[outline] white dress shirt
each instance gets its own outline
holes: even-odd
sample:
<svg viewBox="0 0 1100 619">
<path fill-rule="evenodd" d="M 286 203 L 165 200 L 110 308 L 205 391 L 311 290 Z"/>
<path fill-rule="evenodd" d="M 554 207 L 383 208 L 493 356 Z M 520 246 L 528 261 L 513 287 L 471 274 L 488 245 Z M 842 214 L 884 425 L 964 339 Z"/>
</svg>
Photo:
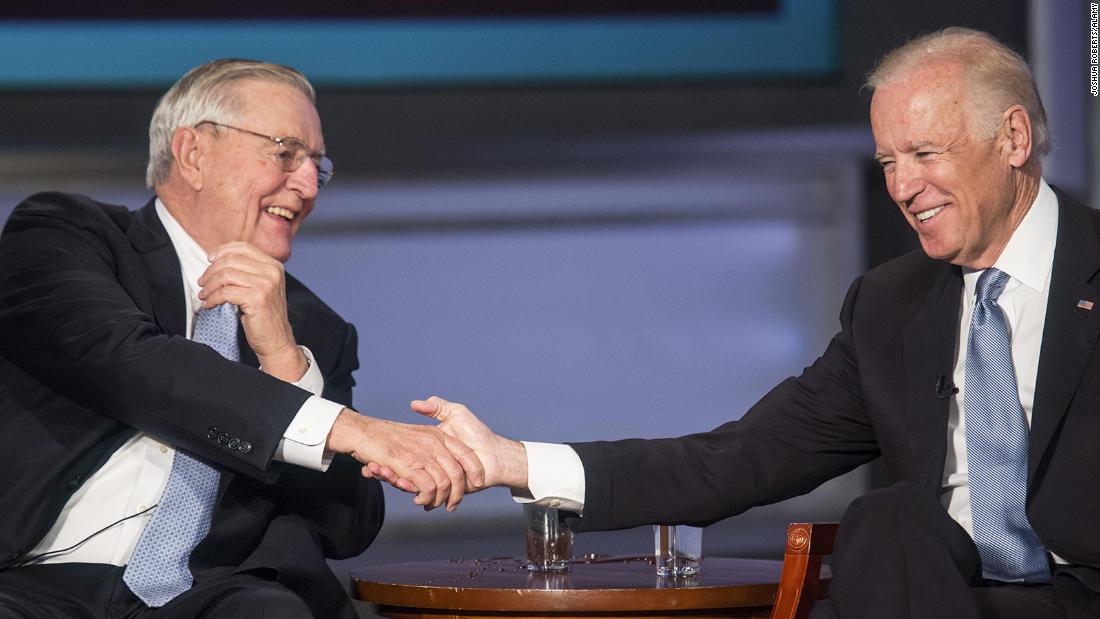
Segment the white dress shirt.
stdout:
<svg viewBox="0 0 1100 619">
<path fill-rule="evenodd" d="M 1027 420 L 1030 424 L 1056 238 L 1058 217 L 1057 198 L 1046 182 L 1041 180 L 1037 197 L 994 266 L 1011 276 L 998 302 L 1004 311 L 1009 330 L 1020 398 Z M 961 404 L 965 388 L 965 353 L 971 315 L 976 296 L 975 287 L 981 271 L 965 272 L 954 371 L 954 383 L 960 391 L 951 399 L 947 437 L 948 445 L 943 484 L 943 502 L 950 516 L 972 534 L 971 513 L 967 469 L 964 418 Z M 514 495 L 516 502 L 557 502 L 561 508 L 582 513 L 585 493 L 584 469 L 578 455 L 567 445 L 524 442 L 527 452 L 530 497 Z"/>
<path fill-rule="evenodd" d="M 168 480 L 175 452 L 174 448 L 145 433 L 138 433 L 117 450 L 69 499 L 52 527 L 29 556 L 65 549 L 119 520 L 146 510 L 157 503 Z M 343 406 L 317 396 L 323 391 L 324 380 L 307 348 L 301 347 L 309 363 L 305 375 L 294 384 L 314 394 L 302 406 L 284 433 L 275 453 L 277 460 L 322 471 L 327 470 L 333 456 L 324 446 L 329 432 Z M 126 565 L 153 510 L 110 527 L 71 550 L 47 556 L 31 563 L 79 562 Z M 194 313 L 200 308 L 198 279 L 209 265 L 207 254 L 183 229 L 157 198 L 155 207 L 158 216 L 167 231 L 180 262 L 186 302 L 186 332 L 191 339 Z"/>
</svg>

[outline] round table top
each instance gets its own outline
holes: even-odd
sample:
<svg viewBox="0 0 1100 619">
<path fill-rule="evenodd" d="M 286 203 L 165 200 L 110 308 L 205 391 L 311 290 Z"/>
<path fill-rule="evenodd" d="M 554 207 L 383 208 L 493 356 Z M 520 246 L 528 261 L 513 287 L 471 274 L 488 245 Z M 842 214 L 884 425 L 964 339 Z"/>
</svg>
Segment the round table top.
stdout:
<svg viewBox="0 0 1100 619">
<path fill-rule="evenodd" d="M 569 571 L 553 573 L 529 572 L 524 560 L 513 558 L 463 559 L 370 566 L 351 575 L 358 599 L 384 606 L 471 611 L 661 611 L 753 607 L 770 607 L 773 602 L 782 567 L 781 561 L 747 559 L 705 558 L 699 574 L 693 577 L 675 578 L 657 576 L 652 557 L 622 557 L 590 556 L 572 561 Z"/>
</svg>

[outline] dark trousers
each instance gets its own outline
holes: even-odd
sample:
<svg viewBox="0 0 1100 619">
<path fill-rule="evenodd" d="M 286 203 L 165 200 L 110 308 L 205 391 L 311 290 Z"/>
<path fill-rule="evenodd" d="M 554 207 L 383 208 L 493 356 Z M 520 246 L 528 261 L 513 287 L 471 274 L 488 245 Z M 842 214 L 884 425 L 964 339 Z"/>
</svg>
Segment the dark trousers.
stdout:
<svg viewBox="0 0 1100 619">
<path fill-rule="evenodd" d="M 26 619 L 94 619 L 138 618 L 161 619 L 228 618 L 306 619 L 313 617 L 308 606 L 294 593 L 278 583 L 250 574 L 234 574 L 203 582 L 196 582 L 192 588 L 159 609 L 149 609 L 129 589 L 122 580 L 123 567 L 99 564 L 70 563 L 29 566 L 0 571 L 0 617 Z"/>
<path fill-rule="evenodd" d="M 1100 595 L 1084 585 L 1070 569 L 1056 569 L 1053 584 L 1003 584 L 983 580 L 979 553 L 968 533 L 951 518 L 941 504 L 908 481 L 874 491 L 853 502 L 842 519 L 832 558 L 833 579 L 828 600 L 815 606 L 812 618 L 875 619 L 886 617 L 922 619 L 943 618 L 1050 619 L 1100 617 Z"/>
</svg>

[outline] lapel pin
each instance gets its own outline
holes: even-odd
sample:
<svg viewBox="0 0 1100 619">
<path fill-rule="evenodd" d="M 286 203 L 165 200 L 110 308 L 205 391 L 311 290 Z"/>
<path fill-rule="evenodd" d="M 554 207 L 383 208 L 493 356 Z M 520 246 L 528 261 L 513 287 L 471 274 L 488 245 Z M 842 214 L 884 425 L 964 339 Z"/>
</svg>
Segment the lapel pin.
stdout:
<svg viewBox="0 0 1100 619">
<path fill-rule="evenodd" d="M 1084 299 L 1080 299 L 1077 303 L 1077 308 L 1083 309 L 1087 311 L 1091 311 L 1094 306 L 1094 302 Z"/>
</svg>

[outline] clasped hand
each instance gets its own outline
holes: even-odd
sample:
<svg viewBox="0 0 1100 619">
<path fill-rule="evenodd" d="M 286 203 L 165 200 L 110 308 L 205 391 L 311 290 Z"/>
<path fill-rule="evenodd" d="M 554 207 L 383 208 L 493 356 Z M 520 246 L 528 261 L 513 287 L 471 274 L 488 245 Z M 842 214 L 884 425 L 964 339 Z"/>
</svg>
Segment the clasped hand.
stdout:
<svg viewBox="0 0 1100 619">
<path fill-rule="evenodd" d="M 435 426 L 406 424 L 361 415 L 345 408 L 337 418 L 329 437 L 328 448 L 339 453 L 347 453 L 363 464 L 362 472 L 364 476 L 381 478 L 401 490 L 416 494 L 413 502 L 429 510 L 446 504 L 448 511 L 453 511 L 466 493 L 482 488 L 484 483 L 484 468 L 473 450 L 463 442 L 445 433 Z"/>
<path fill-rule="evenodd" d="M 436 395 L 424 400 L 416 400 L 411 403 L 412 410 L 439 422 L 437 426 L 411 426 L 422 428 L 428 428 L 442 433 L 444 445 L 453 450 L 457 449 L 456 456 L 462 463 L 462 469 L 466 472 L 465 479 L 450 475 L 452 495 L 456 490 L 461 494 L 476 492 L 492 486 L 504 486 L 524 490 L 527 486 L 527 467 L 526 450 L 522 443 L 501 436 L 495 433 L 462 404 L 450 402 Z M 382 460 L 368 460 L 364 468 L 364 474 L 381 479 L 400 489 L 411 492 L 421 489 L 420 485 L 401 471 L 385 465 Z M 477 461 L 477 466 L 473 470 L 466 465 L 467 460 Z M 415 502 L 421 504 L 419 494 Z M 449 502 L 448 509 L 454 509 Z"/>
</svg>

